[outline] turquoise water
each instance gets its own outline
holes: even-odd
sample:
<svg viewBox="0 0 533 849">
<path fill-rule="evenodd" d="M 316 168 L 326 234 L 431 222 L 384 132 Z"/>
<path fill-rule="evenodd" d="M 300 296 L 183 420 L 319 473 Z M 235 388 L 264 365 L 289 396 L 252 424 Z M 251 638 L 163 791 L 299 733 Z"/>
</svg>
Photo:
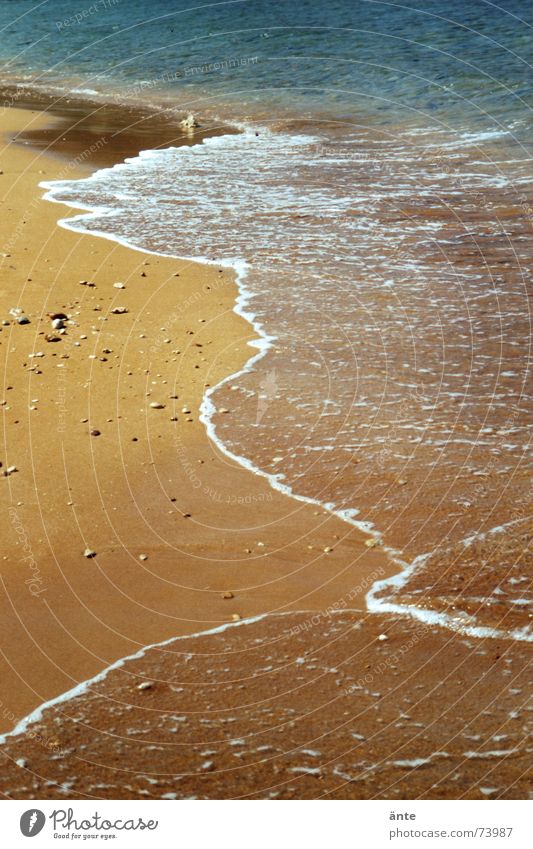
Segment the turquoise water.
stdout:
<svg viewBox="0 0 533 849">
<path fill-rule="evenodd" d="M 429 0 L 399 4 L 366 0 L 304 0 L 300 2 L 245 0 L 207 4 L 153 0 L 149 4 L 135 0 L 51 0 L 37 4 L 23 0 L 0 0 L 0 77 L 23 79 L 59 91 L 74 87 L 83 91 L 128 96 L 196 110 L 214 110 L 235 115 L 330 115 L 341 122 L 359 120 L 420 122 L 429 119 L 480 128 L 525 120 L 530 127 L 532 43 L 530 25 L 533 20 L 530 2 L 515 0 L 498 5 L 482 1 Z"/>
</svg>

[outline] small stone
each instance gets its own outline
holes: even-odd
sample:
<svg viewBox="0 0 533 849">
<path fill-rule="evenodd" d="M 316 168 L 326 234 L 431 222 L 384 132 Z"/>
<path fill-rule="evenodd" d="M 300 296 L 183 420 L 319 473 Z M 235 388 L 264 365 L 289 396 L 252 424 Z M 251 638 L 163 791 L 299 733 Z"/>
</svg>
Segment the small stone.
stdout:
<svg viewBox="0 0 533 849">
<path fill-rule="evenodd" d="M 153 685 L 151 682 L 146 681 L 138 685 L 137 688 L 138 690 L 143 691 L 151 689 Z"/>
<path fill-rule="evenodd" d="M 365 546 L 368 548 L 372 548 L 377 546 L 380 544 L 380 540 L 374 537 L 371 538 L 365 541 Z"/>
<path fill-rule="evenodd" d="M 120 282 L 117 282 L 113 284 L 114 288 L 120 289 L 124 289 L 126 288 L 124 283 Z"/>
<path fill-rule="evenodd" d="M 16 318 L 17 323 L 20 325 L 26 325 L 30 323 L 30 319 L 26 316 L 25 315 L 21 315 Z"/>
<path fill-rule="evenodd" d="M 200 768 L 204 771 L 213 771 L 215 767 L 214 766 L 214 762 L 212 761 L 204 761 L 204 762 Z"/>
<path fill-rule="evenodd" d="M 94 437 L 101 435 L 101 431 L 97 429 L 91 429 L 90 431 L 90 435 Z"/>
<path fill-rule="evenodd" d="M 15 762 L 18 767 L 22 768 L 26 768 L 28 764 L 27 760 L 23 758 L 17 758 Z"/>
<path fill-rule="evenodd" d="M 8 476 L 18 471 L 18 469 L 16 466 L 12 465 L 6 468 L 5 475 Z"/>
<path fill-rule="evenodd" d="M 189 113 L 186 118 L 180 121 L 180 126 L 182 129 L 191 130 L 200 126 L 192 113 Z"/>
<path fill-rule="evenodd" d="M 324 550 L 325 553 L 331 553 L 333 550 L 333 548 L 331 547 L 325 547 Z"/>
<path fill-rule="evenodd" d="M 95 557 L 97 552 L 89 548 L 86 548 L 84 552 L 83 551 L 83 556 L 89 559 L 91 559 Z"/>
<path fill-rule="evenodd" d="M 150 408 L 155 409 L 164 409 L 165 405 L 159 402 L 151 402 L 150 404 Z"/>
<path fill-rule="evenodd" d="M 128 312 L 128 309 L 124 307 L 116 307 L 111 310 L 112 315 L 113 314 L 124 314 Z"/>
<path fill-rule="evenodd" d="M 191 412 L 188 407 L 182 407 L 181 413 L 182 412 L 184 414 L 190 414 Z"/>
<path fill-rule="evenodd" d="M 237 613 L 233 613 L 235 614 L 232 614 L 232 620 L 235 621 L 239 621 L 241 620 L 241 616 Z"/>
<path fill-rule="evenodd" d="M 53 329 L 58 330 L 64 328 L 64 319 L 59 317 L 57 318 L 52 319 L 52 325 Z"/>
<path fill-rule="evenodd" d="M 226 408 L 220 408 L 218 412 L 221 414 L 226 414 L 230 413 L 230 410 Z"/>
<path fill-rule="evenodd" d="M 378 641 L 384 642 L 383 641 L 388 641 L 388 636 L 385 634 L 381 634 L 377 637 Z"/>
<path fill-rule="evenodd" d="M 144 561 L 146 561 L 148 559 L 148 555 L 144 554 L 140 554 L 139 556 L 139 560 Z"/>
<path fill-rule="evenodd" d="M 233 593 L 230 591 L 226 591 L 222 593 L 221 598 L 224 599 L 233 599 L 234 597 Z"/>
</svg>

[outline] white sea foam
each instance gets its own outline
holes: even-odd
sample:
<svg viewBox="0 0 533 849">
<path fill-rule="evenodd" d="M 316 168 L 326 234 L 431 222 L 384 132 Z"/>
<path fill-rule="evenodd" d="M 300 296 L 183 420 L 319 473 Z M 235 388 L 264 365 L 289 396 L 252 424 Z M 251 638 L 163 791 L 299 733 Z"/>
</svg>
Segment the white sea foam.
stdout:
<svg viewBox="0 0 533 849">
<path fill-rule="evenodd" d="M 370 521 L 358 520 L 358 506 L 340 505 L 303 494 L 288 480 L 285 472 L 271 473 L 240 452 L 217 432 L 215 396 L 226 387 L 250 375 L 279 339 L 263 325 L 251 302 L 259 295 L 248 284 L 252 266 L 245 249 L 247 244 L 241 230 L 254 246 L 254 251 L 264 250 L 277 231 L 270 220 L 297 207 L 311 216 L 317 204 L 322 214 L 335 217 L 357 204 L 351 195 L 334 195 L 328 188 L 311 186 L 307 194 L 295 196 L 293 188 L 278 176 L 287 170 L 287 157 L 292 156 L 294 165 L 305 169 L 314 155 L 314 146 L 319 138 L 302 135 L 275 134 L 264 128 L 244 128 L 241 134 L 214 137 L 204 140 L 202 144 L 161 151 L 143 151 L 137 156 L 111 168 L 98 171 L 83 181 L 43 182 L 47 199 L 81 209 L 84 213 L 59 222 L 68 229 L 94 234 L 142 251 L 230 268 L 235 271 L 238 289 L 235 312 L 251 324 L 258 338 L 249 343 L 254 352 L 242 369 L 226 377 L 205 393 L 199 414 L 209 436 L 223 453 L 257 475 L 264 477 L 274 489 L 300 502 L 316 505 L 382 543 L 382 536 Z M 198 254 L 159 249 L 151 250 L 138 244 L 139 234 L 134 230 L 130 236 L 119 235 L 113 224 L 121 205 L 134 200 L 132 193 L 139 193 L 145 178 L 144 170 L 147 166 L 160 176 L 182 171 L 186 176 L 186 184 L 192 186 L 199 208 L 188 224 L 185 242 L 191 251 L 198 246 Z M 260 187 L 269 201 L 265 241 L 254 244 L 254 228 L 247 233 L 244 220 L 238 219 L 239 230 L 226 232 L 227 222 L 216 218 L 226 214 L 224 197 L 213 176 L 214 162 L 221 169 L 220 184 L 226 190 L 231 173 L 237 180 L 239 162 L 246 151 L 256 169 L 268 168 L 267 161 L 277 161 L 280 171 L 273 170 L 274 186 L 270 192 L 264 180 Z M 366 599 L 370 611 L 399 613 L 478 637 L 511 637 L 515 639 L 532 639 L 523 628 L 508 633 L 478 626 L 472 618 L 450 615 L 416 607 L 396 604 L 393 599 L 375 598 L 385 589 L 392 592 L 402 587 L 413 570 L 424 563 L 423 555 L 408 565 L 391 547 L 384 547 L 391 560 L 401 571 L 398 575 L 375 584 Z M 244 197 L 242 209 L 254 200 L 254 193 L 246 183 L 247 171 L 238 186 Z M 372 218 L 361 217 L 357 225 L 372 245 Z M 372 189 L 375 196 L 391 196 L 390 184 L 376 182 Z M 465 134 L 457 144 L 480 143 L 493 135 L 474 137 Z M 306 445 L 305 452 L 316 451 L 322 459 L 332 449 Z M 426 425 L 398 425 L 396 431 L 414 429 L 424 433 Z M 105 195 L 108 182 L 112 187 L 108 196 L 110 205 L 98 205 L 97 198 Z M 450 445 L 450 440 L 426 440 L 426 445 Z M 387 437 L 376 437 L 373 424 L 374 444 L 382 445 Z M 329 241 L 323 250 L 333 251 L 336 243 Z M 421 442 L 422 436 L 411 437 L 412 444 Z M 446 393 L 453 398 L 461 394 L 451 390 Z M 306 268 L 305 252 L 299 258 Z M 366 399 L 353 407 L 370 404 Z M 141 197 L 146 205 L 146 191 Z M 129 185 L 134 177 L 134 189 Z M 310 405 L 300 404 L 302 410 Z M 434 221 L 430 226 L 439 229 Z"/>
</svg>

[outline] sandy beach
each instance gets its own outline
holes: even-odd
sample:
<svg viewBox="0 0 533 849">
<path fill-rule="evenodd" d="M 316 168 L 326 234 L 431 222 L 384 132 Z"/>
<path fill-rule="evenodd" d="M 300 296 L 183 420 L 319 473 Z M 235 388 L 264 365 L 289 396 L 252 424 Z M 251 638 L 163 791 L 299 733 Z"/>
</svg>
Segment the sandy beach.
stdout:
<svg viewBox="0 0 533 849">
<path fill-rule="evenodd" d="M 238 289 L 230 270 L 143 253 L 104 239 L 70 232 L 56 222 L 77 212 L 44 200 L 39 182 L 87 176 L 92 168 L 112 164 L 161 138 L 161 126 L 117 112 L 93 116 L 77 107 L 74 123 L 83 120 L 83 133 L 68 132 L 69 117 L 28 105 L 3 111 L 0 126 L 4 140 L 0 156 L 2 317 L 3 531 L 1 611 L 1 731 L 10 733 L 2 744 L 2 796 L 9 798 L 414 798 L 523 798 L 528 792 L 525 713 L 527 645 L 507 640 L 477 639 L 405 618 L 367 614 L 364 599 L 373 583 L 397 571 L 380 546 L 368 546 L 369 537 L 319 507 L 286 497 L 220 452 L 209 439 L 198 414 L 206 389 L 242 368 L 253 352 L 251 325 L 234 312 Z M 80 685 L 79 690 L 25 723 L 26 715 Z M 162 144 L 191 142 L 169 127 Z M 140 652 L 140 656 L 84 685 L 112 664 Z M 143 647 L 171 640 L 169 645 L 142 653 Z M 226 631 L 190 637 L 225 625 Z M 138 129 L 128 135 L 128 119 Z"/>
<path fill-rule="evenodd" d="M 253 351 L 247 346 L 253 335 L 250 325 L 233 312 L 237 291 L 231 272 L 133 251 L 107 240 L 77 235 L 58 226 L 57 221 L 76 212 L 43 200 L 39 181 L 73 178 L 90 172 L 88 147 L 67 158 L 48 152 L 51 116 L 15 107 L 2 114 L 2 285 L 4 311 L 1 338 L 3 381 L 2 407 L 4 434 L 3 470 L 17 466 L 3 481 L 4 538 L 1 615 L 4 730 L 40 704 L 146 644 L 252 615 L 296 609 L 319 610 L 339 602 L 361 609 L 371 581 L 392 571 L 382 552 L 365 548 L 366 537 L 313 505 L 304 505 L 271 490 L 265 482 L 218 453 L 198 419 L 204 389 L 242 367 Z M 45 150 L 12 143 L 21 131 L 35 134 L 45 129 Z M 65 314 L 65 333 L 54 332 L 50 315 Z M 11 310 L 20 310 L 30 323 L 20 325 Z M 125 149 L 123 140 L 116 151 L 119 161 Z"/>
</svg>

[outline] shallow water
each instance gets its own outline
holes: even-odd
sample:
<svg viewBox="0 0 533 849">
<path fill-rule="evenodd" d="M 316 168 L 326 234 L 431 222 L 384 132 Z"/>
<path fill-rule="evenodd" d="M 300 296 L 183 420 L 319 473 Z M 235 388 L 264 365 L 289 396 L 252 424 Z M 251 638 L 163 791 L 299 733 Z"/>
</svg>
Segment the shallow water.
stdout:
<svg viewBox="0 0 533 849">
<path fill-rule="evenodd" d="M 293 4 L 237 3 L 191 12 L 179 4 L 157 3 L 149 8 L 154 21 L 143 23 L 141 4 L 113 5 L 79 23 L 64 25 L 75 4 L 54 4 L 53 18 L 48 4 L 34 36 L 42 37 L 29 65 L 25 52 L 15 57 L 12 31 L 7 30 L 5 75 L 63 92 L 66 80 L 102 98 L 141 100 L 178 110 L 191 105 L 208 119 L 238 120 L 242 134 L 215 137 L 201 145 L 152 152 L 83 180 L 50 186 L 52 199 L 94 210 L 68 225 L 125 240 L 148 250 L 233 264 L 241 272 L 242 306 L 263 336 L 262 356 L 217 389 L 210 401 L 231 414 L 211 416 L 211 426 L 227 450 L 269 475 L 276 484 L 373 527 L 404 562 L 417 561 L 420 586 L 407 603 L 434 611 L 460 610 L 464 623 L 520 632 L 532 619 L 521 581 L 513 584 L 516 559 L 495 555 L 481 589 L 473 580 L 443 596 L 429 567 L 437 557 L 440 575 L 452 574 L 463 542 L 500 526 L 522 527 L 531 504 L 529 433 L 532 405 L 529 375 L 531 227 L 533 204 L 527 78 L 529 52 L 524 3 L 508 4 L 507 12 L 485 4 L 429 3 L 421 11 L 382 3 L 310 2 L 296 9 Z M 495 592 L 499 598 L 493 614 L 484 602 Z M 99 38 L 106 51 L 88 49 Z"/>
</svg>

